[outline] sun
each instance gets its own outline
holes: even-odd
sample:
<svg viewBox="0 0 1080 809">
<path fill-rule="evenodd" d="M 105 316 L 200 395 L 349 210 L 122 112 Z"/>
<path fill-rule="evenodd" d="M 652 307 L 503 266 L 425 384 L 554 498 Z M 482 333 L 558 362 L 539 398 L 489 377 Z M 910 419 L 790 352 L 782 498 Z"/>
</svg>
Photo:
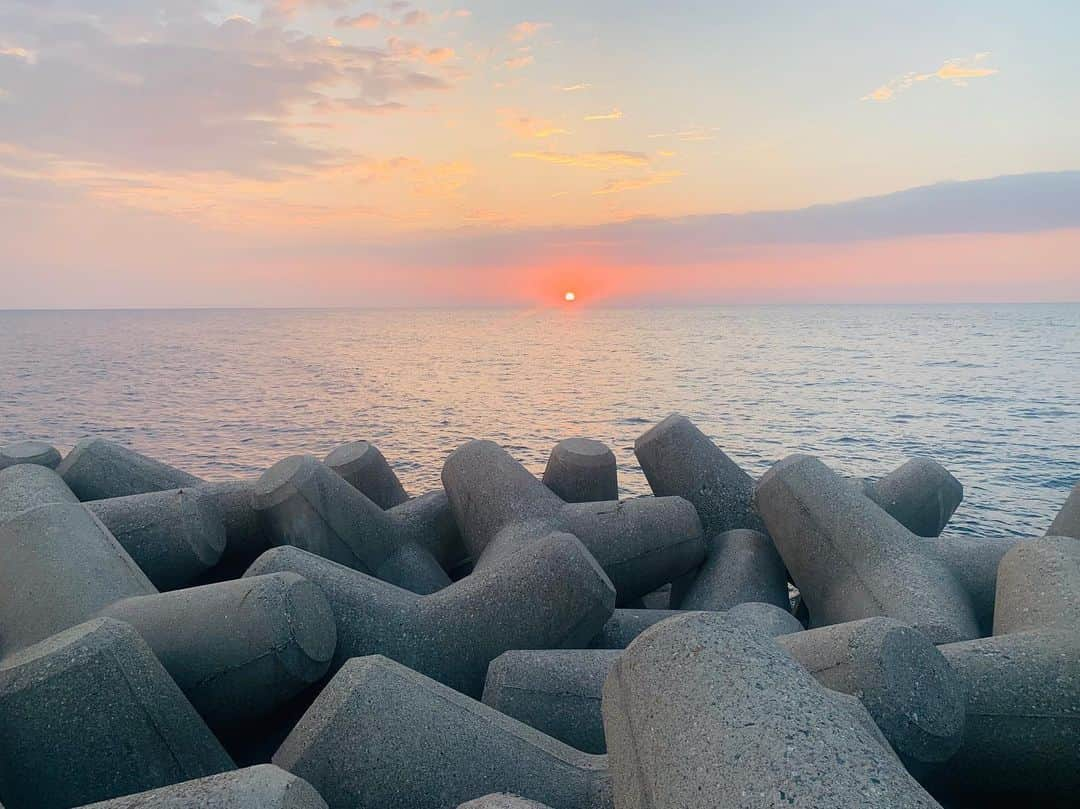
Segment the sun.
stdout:
<svg viewBox="0 0 1080 809">
<path fill-rule="evenodd" d="M 576 294 L 572 291 L 567 291 L 564 295 L 564 300 L 567 302 L 572 302 L 576 301 Z"/>
</svg>

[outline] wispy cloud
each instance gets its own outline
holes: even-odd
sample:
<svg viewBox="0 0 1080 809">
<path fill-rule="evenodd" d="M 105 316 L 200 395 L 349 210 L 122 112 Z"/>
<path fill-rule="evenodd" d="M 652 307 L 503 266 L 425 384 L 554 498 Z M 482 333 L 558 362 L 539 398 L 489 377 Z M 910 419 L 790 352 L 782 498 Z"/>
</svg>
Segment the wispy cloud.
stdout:
<svg viewBox="0 0 1080 809">
<path fill-rule="evenodd" d="M 521 42 L 531 38 L 541 31 L 551 27 L 551 23 L 547 22 L 525 21 L 514 26 L 509 35 L 510 40 L 516 42 Z"/>
<path fill-rule="evenodd" d="M 562 134 L 569 134 L 567 130 L 548 120 L 531 116 L 518 110 L 510 109 L 503 109 L 498 112 L 500 117 L 499 126 L 523 138 L 530 139 L 542 139 Z"/>
<path fill-rule="evenodd" d="M 684 172 L 673 170 L 674 171 L 655 172 L 642 177 L 609 180 L 604 186 L 592 193 L 595 195 L 604 195 L 644 189 L 667 184 L 679 177 L 684 176 Z"/>
<path fill-rule="evenodd" d="M 611 170 L 623 168 L 639 168 L 648 166 L 650 162 L 649 157 L 644 153 L 624 151 L 613 151 L 578 153 L 542 152 L 513 152 L 513 158 L 535 160 L 559 165 L 598 170 Z"/>
<path fill-rule="evenodd" d="M 587 89 L 591 87 L 591 85 L 587 83 L 579 83 L 561 87 L 562 92 L 578 92 Z"/>
<path fill-rule="evenodd" d="M 900 93 L 919 83 L 934 80 L 944 81 L 958 87 L 965 87 L 971 79 L 983 78 L 997 74 L 999 70 L 984 65 L 989 56 L 989 52 L 982 52 L 970 57 L 965 57 L 946 60 L 938 70 L 927 73 L 909 72 L 893 79 L 879 86 L 861 98 L 862 101 L 885 102 L 891 101 Z"/>
<path fill-rule="evenodd" d="M 520 56 L 507 58 L 503 63 L 506 68 L 512 70 L 517 70 L 528 66 L 534 63 L 534 57 L 530 54 L 526 54 Z"/>
<path fill-rule="evenodd" d="M 684 142 L 700 142 L 713 140 L 717 137 L 715 133 L 720 131 L 720 127 L 713 127 L 709 128 L 699 127 L 695 127 L 688 129 L 676 132 L 649 134 L 647 137 L 651 139 L 672 139 Z"/>
<path fill-rule="evenodd" d="M 595 121 L 618 120 L 623 119 L 623 112 L 617 107 L 606 113 L 594 114 L 584 116 L 584 121 Z"/>
<path fill-rule="evenodd" d="M 383 19 L 376 14 L 368 12 L 355 16 L 343 16 L 338 18 L 335 22 L 335 26 L 339 28 L 353 28 L 365 30 L 371 30 L 377 28 L 383 23 Z"/>
</svg>

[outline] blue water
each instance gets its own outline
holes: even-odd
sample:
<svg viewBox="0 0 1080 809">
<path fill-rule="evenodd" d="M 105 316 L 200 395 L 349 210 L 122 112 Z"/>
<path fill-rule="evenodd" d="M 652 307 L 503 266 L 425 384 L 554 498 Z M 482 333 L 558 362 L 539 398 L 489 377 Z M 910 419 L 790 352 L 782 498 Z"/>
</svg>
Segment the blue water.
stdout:
<svg viewBox="0 0 1080 809">
<path fill-rule="evenodd" d="M 847 474 L 880 476 L 914 454 L 930 455 L 945 464 L 965 485 L 966 497 L 948 530 L 962 534 L 1041 534 L 1080 475 L 1080 304 L 1016 306 L 846 306 L 689 308 L 640 310 L 590 309 L 423 311 L 323 310 L 0 312 L 0 443 L 29 436 L 49 440 L 64 450 L 85 434 L 105 435 L 207 478 L 253 475 L 290 453 L 309 452 L 321 455 L 341 441 L 362 438 L 377 442 L 412 493 L 435 487 L 445 455 L 470 437 L 494 439 L 537 473 L 557 439 L 580 434 L 605 441 L 615 450 L 626 495 L 649 491 L 631 450 L 635 437 L 672 410 L 684 412 L 755 477 L 788 452 L 810 452 Z"/>
</svg>

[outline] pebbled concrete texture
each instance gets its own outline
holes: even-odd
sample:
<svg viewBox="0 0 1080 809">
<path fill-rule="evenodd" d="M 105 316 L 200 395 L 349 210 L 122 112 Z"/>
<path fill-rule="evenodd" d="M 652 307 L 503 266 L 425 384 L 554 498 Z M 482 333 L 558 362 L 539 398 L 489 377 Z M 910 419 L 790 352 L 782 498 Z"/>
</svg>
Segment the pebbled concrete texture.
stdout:
<svg viewBox="0 0 1080 809">
<path fill-rule="evenodd" d="M 177 489 L 88 502 L 86 506 L 108 529 L 159 590 L 172 590 L 185 586 L 216 565 L 225 551 L 227 538 L 225 524 L 211 496 L 197 488 Z"/>
<path fill-rule="evenodd" d="M 601 442 L 581 437 L 572 437 L 559 442 L 552 450 L 542 478 L 543 483 L 565 502 L 590 502 L 618 500 L 617 462 L 613 452 Z"/>
<path fill-rule="evenodd" d="M 460 804 L 457 809 L 552 809 L 543 804 L 516 796 L 504 793 L 499 793 L 486 796 Z"/>
<path fill-rule="evenodd" d="M 25 440 L 10 443 L 0 447 L 0 470 L 20 464 L 38 465 L 53 469 L 60 463 L 62 457 L 59 451 L 53 446 L 45 442 L 33 440 Z"/>
<path fill-rule="evenodd" d="M 118 621 L 98 619 L 61 632 L 0 662 L 0 790 L 0 800 L 10 809 L 62 809 L 233 769 L 233 763 L 140 636 L 130 627 Z"/>
<path fill-rule="evenodd" d="M 588 647 L 598 649 L 624 649 L 639 635 L 648 628 L 664 620 L 686 614 L 682 610 L 616 609 L 600 631 L 589 640 Z M 771 604 L 747 603 L 737 605 L 724 613 L 732 620 L 743 624 L 768 637 L 774 637 L 802 631 L 803 627 L 793 615 Z"/>
<path fill-rule="evenodd" d="M 876 618 L 778 637 L 775 641 L 827 688 L 858 698 L 888 743 L 912 769 L 948 760 L 960 747 L 965 717 L 965 689 L 940 652 L 923 635 L 890 619 Z M 622 650 L 509 651 L 493 661 L 489 667 L 483 702 L 585 752 L 604 753 L 606 748 L 600 708 L 604 680 Z"/>
<path fill-rule="evenodd" d="M 387 510 L 406 502 L 410 498 L 400 481 L 378 448 L 366 441 L 352 441 L 337 447 L 326 456 L 324 463 L 356 489 L 364 494 L 381 509 Z"/>
<path fill-rule="evenodd" d="M 254 490 L 254 505 L 274 545 L 293 545 L 418 593 L 431 593 L 449 584 L 450 579 L 416 534 L 377 505 L 324 464 L 310 456 L 291 456 L 276 464 L 264 473 Z"/>
<path fill-rule="evenodd" d="M 87 805 L 81 809 L 326 809 L 326 803 L 307 782 L 272 765 L 266 764 L 192 780 L 153 790 Z"/>
<path fill-rule="evenodd" d="M 76 504 L 80 501 L 56 472 L 44 466 L 23 464 L 9 467 L 0 471 L 0 522 L 20 513 L 42 505 L 59 504 Z"/>
<path fill-rule="evenodd" d="M 1080 542 L 1070 537 L 1045 537 L 1018 544 L 1006 554 L 999 563 L 994 619 L 994 635 L 1025 631 L 1053 628 L 1077 632 L 1080 625 Z"/>
<path fill-rule="evenodd" d="M 296 573 L 320 587 L 329 601 L 338 626 L 338 647 L 331 670 L 337 671 L 349 658 L 377 654 L 393 659 L 468 695 L 480 697 L 489 662 L 509 649 L 584 646 L 613 612 L 615 593 L 609 580 L 576 537 L 555 533 L 541 539 L 494 567 L 480 571 L 434 594 L 420 596 L 295 548 L 283 547 L 264 554 L 245 575 L 285 571 Z"/>
<path fill-rule="evenodd" d="M 765 528 L 753 508 L 752 499 L 754 484 L 752 478 L 706 436 L 684 415 L 673 413 L 641 435 L 635 442 L 635 454 L 654 494 L 658 496 L 680 496 L 692 503 L 701 519 L 704 535 L 708 537 L 734 529 L 748 528 L 764 532 Z"/>
<path fill-rule="evenodd" d="M 998 567 L 1005 555 L 1015 547 L 1028 540 L 1011 537 L 977 537 L 951 536 L 946 538 L 935 538 L 925 540 L 946 564 L 958 582 L 968 595 L 975 613 L 981 636 L 992 634 L 997 585 Z"/>
<path fill-rule="evenodd" d="M 949 568 L 931 546 L 920 540 L 818 459 L 804 455 L 793 455 L 775 464 L 758 482 L 754 500 L 775 544 L 809 610 L 812 625 L 819 626 L 878 616 L 892 617 L 925 633 L 936 643 L 954 642 L 980 636 L 973 603 Z"/>
<path fill-rule="evenodd" d="M 823 808 L 864 806 L 933 807 L 938 805 L 892 756 L 883 754 L 876 736 L 854 720 L 808 672 L 776 644 L 718 615 L 693 613 L 660 624 L 645 632 L 618 658 L 604 685 L 603 712 L 616 805 L 621 809 L 711 809 L 717 806 L 764 807 L 786 805 Z"/>
<path fill-rule="evenodd" d="M 706 558 L 695 575 L 682 578 L 673 585 L 671 601 L 673 607 L 686 610 L 724 611 L 743 603 L 768 603 L 785 610 L 790 610 L 787 571 L 771 539 L 766 535 L 751 529 L 737 529 L 714 535 L 706 540 Z"/>
<path fill-rule="evenodd" d="M 497 792 L 507 792 L 562 809 L 613 809 L 606 758 L 582 753 L 453 690 L 384 657 L 372 656 L 350 659 L 332 679 L 275 755 L 273 763 L 311 782 L 332 809 L 442 809 Z"/>
<path fill-rule="evenodd" d="M 332 614 L 321 592 L 309 583 L 288 577 L 258 582 L 230 582 L 160 593 L 105 527 L 82 503 L 60 503 L 24 510 L 0 524 L 0 654 L 8 655 L 92 618 L 109 614 L 135 626 L 210 723 L 234 722 L 269 709 L 322 677 L 332 658 L 335 633 Z"/>
<path fill-rule="evenodd" d="M 963 486 L 944 466 L 929 458 L 917 457 L 911 459 L 886 476 L 864 486 L 864 493 L 890 515 L 915 535 L 925 537 L 938 537 L 963 499 Z"/>
<path fill-rule="evenodd" d="M 1074 626 L 1068 629 L 1020 632 L 941 646 L 940 650 L 964 685 L 967 694 L 965 732 L 959 752 L 925 779 L 931 790 L 952 806 L 1005 806 L 1074 807 L 1080 790 L 1080 636 Z"/>
<path fill-rule="evenodd" d="M 99 500 L 198 485 L 203 480 L 167 464 L 148 457 L 120 444 L 101 438 L 91 437 L 78 442 L 56 468 L 67 484 L 81 501 Z"/>
<path fill-rule="evenodd" d="M 892 619 L 871 618 L 811 630 L 777 638 L 776 642 L 826 687 L 858 698 L 902 761 L 915 772 L 948 759 L 960 748 L 965 722 L 965 692 L 963 684 L 942 655 L 926 636 Z"/>
<path fill-rule="evenodd" d="M 1076 483 L 1072 489 L 1061 509 L 1047 531 L 1047 535 L 1054 536 L 1065 536 L 1080 540 L 1080 483 Z"/>
<path fill-rule="evenodd" d="M 643 498 L 595 503 L 565 503 L 495 443 L 487 441 L 470 441 L 450 454 L 443 468 L 442 479 L 456 520 L 477 570 L 496 563 L 550 532 L 566 532 L 578 537 L 607 573 L 615 587 L 619 604 L 624 604 L 649 593 L 698 566 L 705 555 L 699 520 L 691 504 L 680 498 Z"/>
</svg>

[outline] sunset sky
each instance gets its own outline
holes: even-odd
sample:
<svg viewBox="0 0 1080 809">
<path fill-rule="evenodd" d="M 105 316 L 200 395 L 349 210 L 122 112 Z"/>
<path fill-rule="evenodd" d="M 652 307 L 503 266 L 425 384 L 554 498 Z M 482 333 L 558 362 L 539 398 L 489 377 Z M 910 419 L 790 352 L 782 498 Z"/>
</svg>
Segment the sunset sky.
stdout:
<svg viewBox="0 0 1080 809">
<path fill-rule="evenodd" d="M 1057 301 L 1080 297 L 1080 3 L 1058 2 L 701 2 L 461 0 L 460 4 L 313 0 L 0 0 L 0 307 L 225 306 L 557 304 L 570 289 L 588 303 L 795 301 Z"/>
</svg>

